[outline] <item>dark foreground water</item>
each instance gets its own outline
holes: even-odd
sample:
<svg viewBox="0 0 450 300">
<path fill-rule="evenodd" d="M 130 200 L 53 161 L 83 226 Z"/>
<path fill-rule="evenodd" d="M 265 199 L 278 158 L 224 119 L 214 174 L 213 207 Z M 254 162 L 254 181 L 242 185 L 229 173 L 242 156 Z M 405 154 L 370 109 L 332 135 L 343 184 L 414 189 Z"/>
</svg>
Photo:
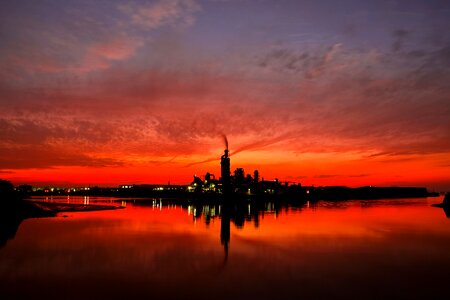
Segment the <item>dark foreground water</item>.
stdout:
<svg viewBox="0 0 450 300">
<path fill-rule="evenodd" d="M 14 238 L 0 249 L 0 299 L 180 299 L 430 299 L 443 299 L 449 297 L 450 277 L 450 221 L 442 209 L 429 206 L 443 200 L 439 198 L 371 201 L 323 202 L 294 206 L 280 206 L 269 203 L 263 205 L 247 204 L 224 213 L 224 208 L 217 206 L 183 206 L 156 201 L 126 201 L 126 209 L 119 210 L 61 214 L 55 218 L 29 219 L 22 222 Z M 86 202 L 108 202 L 107 198 L 54 198 L 53 201 Z"/>
</svg>

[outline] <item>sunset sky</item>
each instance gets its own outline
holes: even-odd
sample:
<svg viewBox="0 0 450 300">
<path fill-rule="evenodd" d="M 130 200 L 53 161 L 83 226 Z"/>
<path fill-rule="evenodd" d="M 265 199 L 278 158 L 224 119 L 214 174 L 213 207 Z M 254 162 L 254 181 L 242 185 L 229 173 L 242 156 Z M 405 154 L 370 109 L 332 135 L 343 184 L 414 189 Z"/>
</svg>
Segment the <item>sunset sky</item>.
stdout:
<svg viewBox="0 0 450 300">
<path fill-rule="evenodd" d="M 159 0 L 152 1 L 73 0 L 16 0 L 2 2 L 0 13 L 0 178 L 10 180 L 15 184 L 51 185 L 89 185 L 112 186 L 129 183 L 190 183 L 194 174 L 203 175 L 207 171 L 219 175 L 219 160 L 224 148 L 221 134 L 227 134 L 231 155 L 231 168 L 242 167 L 248 172 L 258 169 L 262 177 L 317 185 L 375 185 L 424 186 L 437 191 L 450 190 L 450 1 L 434 0 L 363 1 L 359 0 Z"/>
</svg>

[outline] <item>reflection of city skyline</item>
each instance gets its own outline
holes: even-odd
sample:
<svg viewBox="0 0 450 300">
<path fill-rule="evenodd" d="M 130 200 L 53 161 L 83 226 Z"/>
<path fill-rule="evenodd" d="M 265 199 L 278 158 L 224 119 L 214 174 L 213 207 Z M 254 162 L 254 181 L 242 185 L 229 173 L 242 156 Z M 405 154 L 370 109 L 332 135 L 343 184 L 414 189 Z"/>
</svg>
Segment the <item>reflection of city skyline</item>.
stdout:
<svg viewBox="0 0 450 300">
<path fill-rule="evenodd" d="M 252 203 L 242 203 L 235 205 L 207 204 L 189 205 L 186 207 L 188 215 L 192 215 L 193 221 L 203 220 L 206 225 L 208 225 L 216 218 L 221 218 L 225 213 L 229 215 L 231 221 L 238 229 L 242 229 L 246 223 L 253 223 L 254 227 L 258 229 L 260 222 L 260 218 L 264 218 L 265 215 L 274 215 L 276 219 L 283 209 L 290 209 L 287 205 L 285 206 L 272 202 L 258 204 Z M 308 202 L 305 206 L 309 204 Z"/>
<path fill-rule="evenodd" d="M 343 210 L 356 206 L 364 209 L 375 208 L 384 206 L 411 205 L 423 204 L 424 199 L 408 199 L 401 202 L 389 199 L 374 201 L 328 201 L 297 203 L 288 203 L 280 201 L 274 201 L 260 202 L 256 201 L 240 202 L 214 203 L 203 202 L 193 203 L 188 203 L 181 199 L 172 199 L 152 198 L 142 199 L 105 197 L 73 196 L 46 197 L 34 198 L 38 201 L 60 203 L 92 205 L 101 204 L 116 205 L 120 202 L 122 207 L 135 208 L 141 207 L 156 211 L 177 210 L 183 215 L 189 216 L 193 224 L 200 222 L 208 228 L 211 223 L 215 223 L 214 228 L 220 224 L 220 234 L 217 238 L 221 243 L 224 249 L 226 259 L 227 258 L 231 236 L 231 227 L 234 226 L 238 231 L 242 230 L 246 227 L 258 229 L 265 218 L 270 216 L 270 220 L 277 220 L 280 216 L 289 214 L 290 213 L 313 212 L 317 210 Z M 0 247 L 5 245 L 8 240 L 13 239 L 23 219 L 10 218 L 6 219 L 3 218 Z M 444 213 L 448 219 L 450 216 L 448 210 L 444 207 Z"/>
<path fill-rule="evenodd" d="M 315 210 L 317 204 L 309 201 L 296 204 L 277 201 L 278 202 L 235 202 L 231 201 L 214 204 L 200 203 L 186 204 L 182 201 L 162 199 L 150 199 L 144 200 L 127 200 L 134 206 L 150 206 L 154 210 L 163 211 L 167 209 L 181 209 L 187 213 L 192 219 L 193 223 L 203 222 L 207 227 L 216 220 L 220 220 L 220 242 L 224 250 L 224 262 L 226 263 L 228 259 L 229 248 L 231 236 L 231 223 L 239 230 L 243 230 L 246 224 L 253 224 L 254 228 L 258 229 L 260 225 L 261 220 L 268 216 L 272 216 L 276 219 L 282 214 L 292 210 L 299 212 L 304 209 L 308 209 Z"/>
<path fill-rule="evenodd" d="M 283 205 L 278 202 L 250 203 L 251 202 L 245 203 L 241 202 L 237 203 L 217 204 L 212 205 L 208 204 L 196 204 L 188 205 L 187 208 L 188 215 L 192 215 L 193 221 L 195 224 L 199 218 L 199 220 L 203 219 L 207 227 L 213 219 L 220 218 L 220 240 L 224 250 L 224 263 L 226 263 L 228 259 L 229 247 L 231 236 L 230 231 L 231 223 L 234 223 L 235 227 L 241 231 L 244 227 L 245 223 L 253 223 L 254 228 L 259 228 L 260 222 L 260 218 L 264 218 L 265 215 L 273 215 L 276 219 L 283 209 L 287 210 L 294 208 L 301 208 L 305 206 L 310 208 L 309 200 L 308 202 L 300 206 L 294 207 L 290 205 Z"/>
<path fill-rule="evenodd" d="M 415 204 L 422 203 L 423 199 L 411 199 L 400 202 L 388 199 L 376 201 L 363 201 L 359 200 L 353 201 L 309 201 L 297 203 L 278 201 L 271 201 L 261 202 L 255 201 L 239 202 L 215 203 L 202 202 L 194 203 L 195 202 L 187 203 L 182 199 L 147 198 L 148 199 L 80 196 L 51 196 L 47 197 L 33 198 L 38 201 L 61 203 L 68 203 L 89 205 L 104 204 L 116 205 L 120 202 L 122 207 L 146 207 L 151 209 L 160 211 L 176 209 L 190 217 L 193 223 L 201 222 L 207 227 L 212 223 L 220 224 L 221 227 L 220 240 L 227 255 L 230 239 L 230 230 L 232 225 L 238 230 L 242 230 L 248 226 L 258 229 L 265 217 L 271 216 L 272 220 L 290 212 L 301 212 L 314 211 L 318 209 L 337 209 L 341 210 L 354 206 L 355 204 L 361 208 L 371 208 L 386 205 L 390 206 L 394 205 Z M 3 244 L 9 239 L 13 238 L 22 220 L 19 222 L 8 222 L 7 226 L 2 227 L 9 232 L 2 232 Z M 448 210 L 444 209 L 445 215 L 449 218 Z"/>
</svg>

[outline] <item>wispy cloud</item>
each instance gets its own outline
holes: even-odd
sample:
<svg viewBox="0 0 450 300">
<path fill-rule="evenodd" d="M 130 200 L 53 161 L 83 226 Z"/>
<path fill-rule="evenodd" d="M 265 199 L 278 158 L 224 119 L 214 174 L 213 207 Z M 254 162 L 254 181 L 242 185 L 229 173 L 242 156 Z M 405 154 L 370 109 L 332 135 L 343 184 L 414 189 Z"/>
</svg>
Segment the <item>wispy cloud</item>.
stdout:
<svg viewBox="0 0 450 300">
<path fill-rule="evenodd" d="M 292 180 L 298 180 L 308 178 L 308 176 L 301 175 L 295 176 L 289 175 L 285 177 L 287 178 L 285 179 Z"/>
<path fill-rule="evenodd" d="M 231 152 L 231 155 L 235 155 L 241 152 L 251 150 L 260 150 L 265 148 L 266 147 L 274 145 L 281 142 L 287 141 L 296 137 L 298 135 L 297 134 L 290 132 L 281 135 L 275 136 L 274 137 L 266 138 L 261 137 L 260 139 L 250 143 L 237 147 L 237 149 Z"/>
<path fill-rule="evenodd" d="M 339 177 L 339 175 L 329 174 L 322 174 L 318 175 L 314 175 L 313 178 L 318 178 L 322 179 L 327 178 L 332 178 Z"/>
<path fill-rule="evenodd" d="M 138 39 L 134 38 L 119 36 L 111 39 L 99 42 L 94 43 L 88 47 L 87 51 L 89 55 L 96 55 L 103 58 L 110 60 L 123 60 L 128 58 L 134 54 L 137 48 L 139 48 L 144 43 Z"/>
<path fill-rule="evenodd" d="M 130 17 L 133 23 L 148 29 L 155 29 L 167 25 L 180 27 L 184 27 L 193 25 L 195 21 L 195 13 L 201 10 L 201 5 L 194 0 L 160 0 L 153 3 L 143 4 L 124 4 L 119 6 L 119 9 Z"/>
<path fill-rule="evenodd" d="M 405 41 L 410 33 L 406 30 L 402 29 L 398 29 L 393 32 L 394 41 L 392 45 L 392 51 L 397 52 L 402 50 L 404 46 Z"/>
<path fill-rule="evenodd" d="M 353 175 L 348 175 L 349 178 L 356 178 L 367 177 L 371 175 L 369 174 L 355 174 Z"/>
<path fill-rule="evenodd" d="M 13 171 L 1 170 L 0 169 L 0 174 L 14 174 L 14 172 Z"/>
<path fill-rule="evenodd" d="M 69 151 L 63 148 L 44 146 L 31 145 L 33 146 L 11 147 L 4 147 L 0 146 L 0 169 L 19 169 L 42 168 L 50 168 L 62 166 L 77 166 L 100 167 L 115 167 L 122 166 L 123 162 L 115 158 L 89 156 L 88 154 L 78 152 L 74 149 Z M 31 157 L 30 153 L 34 153 Z"/>
</svg>

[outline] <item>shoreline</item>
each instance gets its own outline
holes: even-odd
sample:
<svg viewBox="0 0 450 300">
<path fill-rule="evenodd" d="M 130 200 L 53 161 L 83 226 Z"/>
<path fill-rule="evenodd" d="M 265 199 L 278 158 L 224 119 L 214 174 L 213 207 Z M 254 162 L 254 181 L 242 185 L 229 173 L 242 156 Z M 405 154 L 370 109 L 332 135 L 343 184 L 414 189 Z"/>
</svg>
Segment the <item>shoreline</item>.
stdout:
<svg viewBox="0 0 450 300">
<path fill-rule="evenodd" d="M 36 201 L 28 199 L 22 201 L 28 202 L 35 206 L 40 210 L 45 211 L 52 212 L 56 214 L 62 212 L 85 212 L 90 211 L 111 210 L 122 209 L 126 207 L 122 206 L 112 205 L 88 204 L 66 203 L 53 202 Z"/>
<path fill-rule="evenodd" d="M 397 198 L 416 198 L 437 197 L 441 195 L 436 192 L 429 192 L 426 188 L 420 187 L 379 187 L 369 186 L 353 188 L 342 186 L 327 186 L 319 187 L 297 186 L 287 186 L 275 185 L 269 189 L 245 188 L 246 189 L 238 188 L 225 194 L 220 191 L 213 191 L 198 189 L 194 190 L 182 189 L 175 189 L 170 186 L 162 186 L 156 189 L 141 185 L 133 185 L 125 189 L 105 188 L 93 188 L 89 190 L 68 193 L 65 190 L 45 193 L 41 192 L 32 192 L 24 194 L 24 196 L 46 197 L 59 196 L 78 196 L 101 197 L 136 198 L 150 198 L 183 199 L 186 201 L 222 201 L 229 198 L 233 201 L 243 201 L 247 200 L 260 201 L 275 201 L 279 200 L 286 201 L 314 201 L 323 200 L 334 201 L 357 200 L 396 199 Z"/>
</svg>

